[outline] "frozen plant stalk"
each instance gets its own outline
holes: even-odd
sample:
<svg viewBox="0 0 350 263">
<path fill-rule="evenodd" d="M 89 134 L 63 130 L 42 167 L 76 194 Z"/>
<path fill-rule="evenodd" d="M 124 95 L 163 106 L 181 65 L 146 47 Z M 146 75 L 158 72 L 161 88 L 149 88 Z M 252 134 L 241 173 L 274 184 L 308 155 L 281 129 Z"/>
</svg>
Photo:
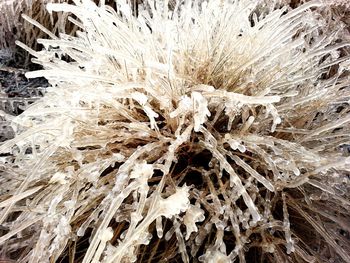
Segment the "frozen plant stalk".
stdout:
<svg viewBox="0 0 350 263">
<path fill-rule="evenodd" d="M 311 1 L 293 10 L 287 6 L 267 13 L 253 1 L 179 1 L 174 7 L 167 1 L 145 1 L 135 17 L 127 1 L 118 1 L 116 11 L 102 3 L 98 6 L 89 0 L 75 0 L 73 4 L 48 4 L 49 12 L 65 12 L 71 15 L 68 19 L 80 28 L 74 36 L 62 33 L 52 39 L 37 39 L 44 49 L 37 52 L 17 42 L 35 57 L 34 62 L 43 66 L 43 70 L 27 73 L 28 78 L 46 77 L 52 85 L 45 96 L 11 121 L 17 137 L 1 144 L 0 182 L 2 186 L 0 194 L 1 253 L 20 262 L 57 262 L 68 259 L 72 262 L 254 262 L 350 262 L 349 225 L 349 186 L 350 156 L 345 149 L 349 143 L 349 57 L 346 31 L 340 21 L 332 22 L 317 11 L 328 7 L 321 1 Z"/>
</svg>

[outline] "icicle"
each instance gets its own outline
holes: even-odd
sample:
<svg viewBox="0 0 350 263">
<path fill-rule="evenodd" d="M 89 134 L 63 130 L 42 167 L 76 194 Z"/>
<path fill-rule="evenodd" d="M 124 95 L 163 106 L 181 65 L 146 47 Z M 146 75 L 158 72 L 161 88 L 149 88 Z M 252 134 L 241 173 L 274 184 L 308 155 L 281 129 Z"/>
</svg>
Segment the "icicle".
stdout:
<svg viewBox="0 0 350 263">
<path fill-rule="evenodd" d="M 283 219 L 284 217 L 283 223 L 285 234 L 286 244 L 287 254 L 291 254 L 290 253 L 295 251 L 294 245 L 294 241 L 291 236 L 290 227 L 289 217 L 288 210 L 286 202 L 286 197 L 284 192 L 282 192 L 283 208 Z"/>
<path fill-rule="evenodd" d="M 156 220 L 156 229 L 158 238 L 162 238 L 163 236 L 163 231 L 162 218 L 160 217 L 159 216 Z"/>
</svg>

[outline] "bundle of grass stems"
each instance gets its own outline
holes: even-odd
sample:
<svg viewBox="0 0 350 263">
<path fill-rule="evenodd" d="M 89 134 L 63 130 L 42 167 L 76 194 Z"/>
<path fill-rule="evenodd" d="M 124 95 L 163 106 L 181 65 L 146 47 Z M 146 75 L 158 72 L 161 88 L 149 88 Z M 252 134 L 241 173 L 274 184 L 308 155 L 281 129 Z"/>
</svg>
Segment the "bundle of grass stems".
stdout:
<svg viewBox="0 0 350 263">
<path fill-rule="evenodd" d="M 49 37 L 36 39 L 41 49 L 36 50 L 27 43 L 17 41 L 17 45 L 28 52 L 42 69 L 26 73 L 27 78 L 45 77 L 50 84 L 44 96 L 15 117 L 1 111 L 0 117 L 10 122 L 16 136 L 0 144 L 0 255 L 4 260 L 18 262 L 81 262 L 85 263 L 146 262 L 350 262 L 350 198 L 349 171 L 350 90 L 349 27 L 328 2 L 320 0 L 308 1 L 295 7 L 274 1 L 226 0 L 219 1 L 185 0 L 174 2 L 155 0 L 142 1 L 136 10 L 134 1 L 117 0 L 113 5 L 83 0 L 47 4 L 48 16 L 60 14 L 59 25 L 52 32 L 28 16 L 24 17 Z"/>
</svg>

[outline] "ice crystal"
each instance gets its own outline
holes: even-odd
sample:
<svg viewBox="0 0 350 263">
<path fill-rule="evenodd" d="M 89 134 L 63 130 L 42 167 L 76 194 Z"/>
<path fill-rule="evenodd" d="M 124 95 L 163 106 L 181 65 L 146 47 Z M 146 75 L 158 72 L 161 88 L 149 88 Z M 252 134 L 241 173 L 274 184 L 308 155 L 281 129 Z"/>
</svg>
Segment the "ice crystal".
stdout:
<svg viewBox="0 0 350 263">
<path fill-rule="evenodd" d="M 257 258 L 267 262 L 350 262 L 349 249 L 349 153 L 343 150 L 349 145 L 350 112 L 349 107 L 349 40 L 345 25 L 321 15 L 328 6 L 322 1 L 310 1 L 294 9 L 286 5 L 272 8 L 251 0 L 231 1 L 178 1 L 174 5 L 168 1 L 147 0 L 135 13 L 128 1 L 117 1 L 115 10 L 102 2 L 98 5 L 89 0 L 75 0 L 73 5 L 66 3 L 47 5 L 49 12 L 65 12 L 66 18 L 80 28 L 73 35 L 61 32 L 50 39 L 37 39 L 44 49 L 37 51 L 17 42 L 35 57 L 34 62 L 43 66 L 42 70 L 26 73 L 27 78 L 46 77 L 51 85 L 44 96 L 10 122 L 17 136 L 0 144 L 0 193 L 1 253 L 20 262 L 57 262 L 64 260 L 83 262 L 224 262 L 256 262 Z"/>
</svg>

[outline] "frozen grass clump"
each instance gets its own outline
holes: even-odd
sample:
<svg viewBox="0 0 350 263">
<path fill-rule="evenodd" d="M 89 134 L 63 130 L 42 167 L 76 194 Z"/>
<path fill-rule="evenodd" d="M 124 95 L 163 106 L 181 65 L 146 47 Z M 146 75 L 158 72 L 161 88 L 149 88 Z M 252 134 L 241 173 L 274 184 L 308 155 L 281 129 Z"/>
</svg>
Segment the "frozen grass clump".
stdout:
<svg viewBox="0 0 350 263">
<path fill-rule="evenodd" d="M 99 6 L 88 0 L 75 0 L 75 5 L 51 4 L 46 7 L 51 12 L 65 12 L 73 15 L 69 20 L 80 28 L 74 36 L 62 33 L 49 39 L 38 39 L 44 48 L 38 52 L 16 42 L 31 53 L 44 69 L 26 74 L 29 78 L 46 77 L 51 85 L 44 96 L 11 122 L 17 137 L 1 144 L 0 177 L 0 193 L 1 253 L 20 262 L 57 262 L 68 259 L 72 262 L 295 262 L 350 262 L 349 185 L 350 158 L 348 152 L 350 120 L 349 62 L 347 32 L 339 20 L 335 28 L 314 9 L 323 7 L 323 1 L 311 1 L 293 10 L 287 6 L 257 16 L 255 1 L 183 1 L 170 8 L 167 1 L 148 1 L 141 6 L 135 18 L 127 1 L 118 1 L 116 11 L 103 3 Z"/>
</svg>

